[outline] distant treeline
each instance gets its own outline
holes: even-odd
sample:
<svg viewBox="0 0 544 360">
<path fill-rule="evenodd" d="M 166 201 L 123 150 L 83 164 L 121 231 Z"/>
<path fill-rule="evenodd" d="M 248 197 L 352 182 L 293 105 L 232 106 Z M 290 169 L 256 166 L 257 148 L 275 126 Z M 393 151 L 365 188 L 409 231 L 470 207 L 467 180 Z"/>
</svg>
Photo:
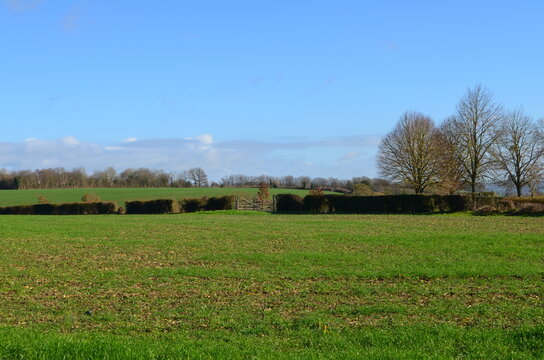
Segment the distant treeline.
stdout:
<svg viewBox="0 0 544 360">
<path fill-rule="evenodd" d="M 161 171 L 152 170 L 144 168 L 136 169 L 127 169 L 119 173 L 114 168 L 110 167 L 102 171 L 96 171 L 90 175 L 82 168 L 78 168 L 71 170 L 67 170 L 63 168 L 53 168 L 33 170 L 26 170 L 9 172 L 5 170 L 0 170 L 0 189 L 43 189 L 66 188 L 101 187 L 113 188 L 114 187 L 189 187 L 193 185 L 188 179 Z"/>
<path fill-rule="evenodd" d="M 317 189 L 333 191 L 357 195 L 381 195 L 402 194 L 410 191 L 398 184 L 382 179 L 371 179 L 367 177 L 356 177 L 349 180 L 343 180 L 332 177 L 327 178 L 303 176 L 296 177 L 292 176 L 275 177 L 264 175 L 259 176 L 231 175 L 223 178 L 218 182 L 208 182 L 206 173 L 201 167 L 178 172 L 166 172 L 162 170 L 153 170 L 146 168 L 126 169 L 118 173 L 113 167 L 109 168 L 89 174 L 82 167 L 71 170 L 60 168 L 53 168 L 33 170 L 11 171 L 0 169 L 0 189 L 51 189 L 74 188 L 115 188 L 128 187 L 132 188 L 169 187 L 179 188 L 186 187 L 256 187 L 265 182 L 272 188 L 299 189 Z"/>
</svg>

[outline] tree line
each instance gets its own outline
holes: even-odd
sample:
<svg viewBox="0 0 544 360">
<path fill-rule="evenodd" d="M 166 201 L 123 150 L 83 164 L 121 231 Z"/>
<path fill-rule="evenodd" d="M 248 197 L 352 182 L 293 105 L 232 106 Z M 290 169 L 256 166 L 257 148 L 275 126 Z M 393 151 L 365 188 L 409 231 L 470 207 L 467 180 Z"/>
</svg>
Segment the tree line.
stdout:
<svg viewBox="0 0 544 360">
<path fill-rule="evenodd" d="M 104 170 L 96 171 L 89 175 L 83 167 L 70 170 L 60 168 L 14 171 L 10 172 L 4 169 L 0 169 L 0 189 L 37 189 L 98 187 L 103 188 L 129 187 L 258 187 L 264 183 L 273 188 L 298 189 L 319 189 L 361 195 L 399 194 L 407 191 L 400 184 L 379 178 L 357 177 L 347 180 L 338 179 L 333 177 L 328 178 L 303 176 L 290 176 L 276 177 L 264 175 L 256 176 L 251 176 L 239 174 L 224 177 L 218 182 L 209 182 L 206 172 L 200 167 L 178 172 L 166 172 L 162 170 L 152 170 L 147 168 L 129 169 L 118 172 L 111 166 Z"/>
<path fill-rule="evenodd" d="M 464 189 L 474 193 L 486 183 L 492 183 L 509 189 L 514 188 L 518 197 L 525 192 L 535 195 L 544 178 L 544 119 L 536 121 L 524 112 L 522 108 L 508 110 L 493 100 L 492 92 L 478 84 L 467 91 L 457 104 L 456 112 L 437 126 L 430 116 L 417 112 L 406 112 L 401 116 L 393 130 L 385 136 L 379 146 L 377 164 L 380 175 L 391 181 L 397 182 L 411 189 L 417 194 L 428 192 L 444 192 L 452 194 Z"/>
<path fill-rule="evenodd" d="M 69 171 L 63 168 L 55 168 L 14 171 L 10 172 L 4 169 L 0 169 L 0 189 L 40 189 L 63 188 L 102 187 L 108 188 L 119 187 L 208 187 L 208 180 L 205 171 L 201 168 L 193 168 L 186 171 L 168 173 L 162 170 L 153 170 L 145 168 L 134 169 L 130 168 L 118 173 L 112 166 L 102 171 L 96 171 L 89 175 L 84 168 L 77 168 Z"/>
</svg>

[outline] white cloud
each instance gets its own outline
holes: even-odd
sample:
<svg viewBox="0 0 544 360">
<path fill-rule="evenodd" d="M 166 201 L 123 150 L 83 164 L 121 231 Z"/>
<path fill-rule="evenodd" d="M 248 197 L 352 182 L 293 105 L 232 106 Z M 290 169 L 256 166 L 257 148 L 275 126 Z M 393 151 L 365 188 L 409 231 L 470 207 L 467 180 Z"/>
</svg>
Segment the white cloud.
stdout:
<svg viewBox="0 0 544 360">
<path fill-rule="evenodd" d="M 213 139 L 212 135 L 208 134 L 203 134 L 198 136 L 197 135 L 196 139 L 204 144 L 211 144 L 213 143 Z"/>
<path fill-rule="evenodd" d="M 374 156 L 379 140 L 379 136 L 355 136 L 308 141 L 297 139 L 285 139 L 275 142 L 269 142 L 245 140 L 222 142 L 215 142 L 211 134 L 203 134 L 192 138 L 180 139 L 151 139 L 139 140 L 133 137 L 125 139 L 122 143 L 104 145 L 92 142 L 84 142 L 70 136 L 55 140 L 43 140 L 31 138 L 19 143 L 0 143 L 0 168 L 6 168 L 11 170 L 56 167 L 72 168 L 83 167 L 90 171 L 102 169 L 112 165 L 118 170 L 143 167 L 173 171 L 201 167 L 205 169 L 211 179 L 219 180 L 223 176 L 239 173 L 254 175 L 266 174 L 274 176 L 291 175 L 301 175 L 344 178 L 363 175 L 374 176 Z"/>
<path fill-rule="evenodd" d="M 350 161 L 357 158 L 362 155 L 361 152 L 355 151 L 351 151 L 341 156 L 338 160 L 343 162 L 348 161 Z"/>
<path fill-rule="evenodd" d="M 69 146 L 76 146 L 81 144 L 76 138 L 71 136 L 68 136 L 61 139 L 61 141 L 65 144 Z"/>
</svg>

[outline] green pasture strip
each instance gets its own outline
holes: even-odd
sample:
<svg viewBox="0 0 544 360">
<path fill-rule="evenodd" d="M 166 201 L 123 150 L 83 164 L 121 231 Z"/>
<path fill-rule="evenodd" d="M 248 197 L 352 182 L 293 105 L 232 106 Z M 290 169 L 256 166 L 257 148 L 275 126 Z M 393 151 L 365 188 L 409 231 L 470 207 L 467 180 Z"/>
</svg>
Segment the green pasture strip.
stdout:
<svg viewBox="0 0 544 360">
<path fill-rule="evenodd" d="M 229 195 L 243 195 L 256 196 L 258 188 L 75 188 L 73 189 L 42 189 L 20 190 L 0 190 L 0 207 L 19 205 L 26 205 L 38 203 L 38 199 L 41 195 L 53 203 L 61 203 L 80 202 L 83 195 L 91 193 L 97 194 L 102 201 L 115 201 L 122 207 L 126 201 L 137 200 L 149 200 L 163 198 L 181 199 L 188 198 L 196 198 Z M 270 194 L 289 193 L 304 196 L 308 194 L 308 190 L 286 189 L 270 189 Z"/>
<path fill-rule="evenodd" d="M 219 358 L 502 358 L 544 358 L 544 222 L 543 218 L 498 216 L 485 218 L 460 215 L 286 215 L 229 211 L 171 215 L 91 216 L 2 216 L 0 224 L 0 358 L 81 358 L 134 359 Z"/>
<path fill-rule="evenodd" d="M 228 332 L 195 332 L 191 334 L 164 334 L 131 336 L 113 335 L 96 332 L 70 334 L 54 332 L 43 333 L 12 328 L 0 328 L 0 359 L 72 359 L 76 360 L 91 359 L 117 360 L 126 359 L 142 360 L 175 359 L 378 359 L 538 359 L 544 356 L 541 342 L 544 335 L 544 328 L 522 328 L 513 330 L 465 328 L 460 327 L 432 326 L 411 326 L 392 328 L 361 327 L 350 331 L 323 330 L 319 326 L 298 328 L 273 337 L 256 334 L 232 334 Z"/>
</svg>

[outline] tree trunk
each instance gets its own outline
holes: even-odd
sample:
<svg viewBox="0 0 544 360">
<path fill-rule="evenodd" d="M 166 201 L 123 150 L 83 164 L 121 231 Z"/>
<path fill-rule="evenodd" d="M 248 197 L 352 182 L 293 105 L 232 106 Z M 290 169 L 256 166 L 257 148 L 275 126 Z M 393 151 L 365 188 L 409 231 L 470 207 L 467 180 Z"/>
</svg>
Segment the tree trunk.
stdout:
<svg viewBox="0 0 544 360">
<path fill-rule="evenodd" d="M 520 197 L 522 196 L 522 187 L 520 183 L 516 183 L 516 186 L 517 196 Z"/>
</svg>

